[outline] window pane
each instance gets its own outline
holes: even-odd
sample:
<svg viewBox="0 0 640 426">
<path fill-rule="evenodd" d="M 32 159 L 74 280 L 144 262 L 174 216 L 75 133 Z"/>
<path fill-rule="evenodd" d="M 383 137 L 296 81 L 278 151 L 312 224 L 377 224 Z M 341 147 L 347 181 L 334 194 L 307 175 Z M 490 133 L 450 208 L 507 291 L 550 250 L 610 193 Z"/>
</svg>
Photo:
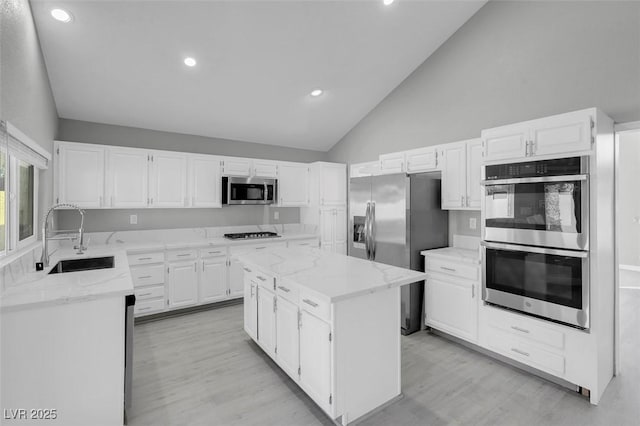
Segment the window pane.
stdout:
<svg viewBox="0 0 640 426">
<path fill-rule="evenodd" d="M 6 154 L 4 151 L 0 151 L 0 251 L 4 251 L 6 247 L 6 205 L 5 201 L 6 175 Z"/>
<path fill-rule="evenodd" d="M 20 161 L 18 166 L 19 178 L 19 242 L 35 234 L 33 225 L 34 219 L 34 166 L 24 162 Z"/>
</svg>

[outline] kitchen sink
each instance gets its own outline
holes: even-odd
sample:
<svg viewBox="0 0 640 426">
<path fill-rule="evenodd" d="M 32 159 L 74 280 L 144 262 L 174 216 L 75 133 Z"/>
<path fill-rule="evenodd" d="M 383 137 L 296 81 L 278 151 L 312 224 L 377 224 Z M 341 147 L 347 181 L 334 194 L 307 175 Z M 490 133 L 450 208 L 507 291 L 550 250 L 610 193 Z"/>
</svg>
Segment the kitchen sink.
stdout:
<svg viewBox="0 0 640 426">
<path fill-rule="evenodd" d="M 71 272 L 92 270 L 114 268 L 114 256 L 108 256 L 106 257 L 85 258 L 79 259 L 61 260 L 52 268 L 49 274 L 66 273 Z"/>
</svg>

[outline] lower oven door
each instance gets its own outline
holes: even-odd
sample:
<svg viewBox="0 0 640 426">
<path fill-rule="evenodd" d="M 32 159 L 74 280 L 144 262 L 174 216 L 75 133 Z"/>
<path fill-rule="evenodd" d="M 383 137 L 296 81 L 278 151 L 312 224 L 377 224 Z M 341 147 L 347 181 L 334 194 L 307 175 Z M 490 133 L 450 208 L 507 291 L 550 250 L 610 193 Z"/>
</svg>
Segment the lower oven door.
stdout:
<svg viewBox="0 0 640 426">
<path fill-rule="evenodd" d="M 589 257 L 587 251 L 577 251 L 553 249 L 499 243 L 483 242 L 483 300 L 490 303 L 583 328 L 589 329 Z"/>
</svg>

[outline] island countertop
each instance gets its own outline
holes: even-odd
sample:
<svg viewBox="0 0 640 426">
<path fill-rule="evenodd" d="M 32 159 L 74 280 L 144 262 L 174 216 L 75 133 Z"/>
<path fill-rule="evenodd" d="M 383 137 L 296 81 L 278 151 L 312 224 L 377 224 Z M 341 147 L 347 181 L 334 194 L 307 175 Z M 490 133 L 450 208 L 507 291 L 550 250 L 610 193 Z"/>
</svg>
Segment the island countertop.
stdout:
<svg viewBox="0 0 640 426">
<path fill-rule="evenodd" d="M 334 302 L 378 291 L 397 287 L 426 279 L 425 273 L 362 259 L 310 248 L 274 248 L 267 251 L 240 255 L 239 260 L 276 276 L 276 278 L 285 279 L 317 293 Z"/>
</svg>

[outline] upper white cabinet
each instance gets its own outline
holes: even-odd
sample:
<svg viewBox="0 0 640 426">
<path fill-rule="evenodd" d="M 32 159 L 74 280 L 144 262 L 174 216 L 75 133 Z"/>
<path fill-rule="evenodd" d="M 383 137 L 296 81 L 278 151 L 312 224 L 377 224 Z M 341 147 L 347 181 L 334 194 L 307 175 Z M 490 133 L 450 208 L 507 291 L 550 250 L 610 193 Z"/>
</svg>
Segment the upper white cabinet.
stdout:
<svg viewBox="0 0 640 426">
<path fill-rule="evenodd" d="M 383 154 L 379 156 L 379 169 L 381 174 L 385 174 L 402 173 L 406 171 L 405 164 L 405 152 L 397 152 L 395 153 Z"/>
<path fill-rule="evenodd" d="M 98 145 L 62 142 L 56 142 L 56 175 L 57 181 L 54 187 L 56 202 L 75 204 L 82 208 L 99 208 L 104 207 L 105 201 L 105 150 L 103 146 Z"/>
<path fill-rule="evenodd" d="M 247 177 L 254 176 L 270 178 L 276 178 L 278 175 L 278 162 L 266 160 L 255 160 L 244 158 L 233 158 L 227 157 L 222 160 L 222 174 L 225 176 L 236 176 Z"/>
<path fill-rule="evenodd" d="M 187 197 L 187 159 L 184 154 L 165 152 L 151 152 L 150 182 L 151 186 L 150 207 L 186 207 L 188 202 Z"/>
<path fill-rule="evenodd" d="M 371 162 L 355 163 L 351 164 L 349 174 L 350 177 L 359 177 L 376 175 L 380 174 L 380 161 L 372 161 Z"/>
<path fill-rule="evenodd" d="M 320 205 L 326 206 L 333 205 L 345 205 L 347 198 L 347 186 L 346 165 L 335 163 L 314 163 L 317 169 L 317 174 L 319 189 Z"/>
<path fill-rule="evenodd" d="M 309 177 L 310 169 L 307 164 L 296 163 L 280 162 L 278 171 L 279 175 L 278 180 L 278 205 L 283 207 L 292 206 L 308 206 L 310 201 L 309 186 Z"/>
<path fill-rule="evenodd" d="M 587 109 L 499 127 L 481 131 L 484 144 L 484 161 L 490 161 L 508 159 L 521 159 L 529 157 L 545 156 L 549 157 L 568 154 L 589 154 L 593 140 L 592 131 L 596 114 L 596 109 Z"/>
<path fill-rule="evenodd" d="M 268 178 L 278 178 L 278 163 L 274 161 L 262 160 L 252 160 L 252 172 L 253 176 Z"/>
<path fill-rule="evenodd" d="M 411 150 L 405 152 L 405 165 L 407 173 L 414 173 L 434 171 L 442 169 L 441 165 L 442 161 L 442 146 L 432 146 Z"/>
<path fill-rule="evenodd" d="M 135 208 L 146 207 L 149 201 L 148 192 L 149 186 L 149 181 L 148 166 L 150 162 L 150 156 L 147 151 L 136 149 L 117 147 L 106 148 L 107 156 L 107 171 L 106 175 L 107 197 L 107 206 L 114 208 Z"/>
<path fill-rule="evenodd" d="M 189 157 L 189 173 L 190 207 L 222 207 L 220 193 L 221 171 L 220 158 L 211 156 L 194 156 Z"/>
<path fill-rule="evenodd" d="M 482 147 L 480 138 L 443 145 L 442 190 L 442 209 L 468 210 L 480 210 L 480 185 L 482 154 Z"/>
</svg>

